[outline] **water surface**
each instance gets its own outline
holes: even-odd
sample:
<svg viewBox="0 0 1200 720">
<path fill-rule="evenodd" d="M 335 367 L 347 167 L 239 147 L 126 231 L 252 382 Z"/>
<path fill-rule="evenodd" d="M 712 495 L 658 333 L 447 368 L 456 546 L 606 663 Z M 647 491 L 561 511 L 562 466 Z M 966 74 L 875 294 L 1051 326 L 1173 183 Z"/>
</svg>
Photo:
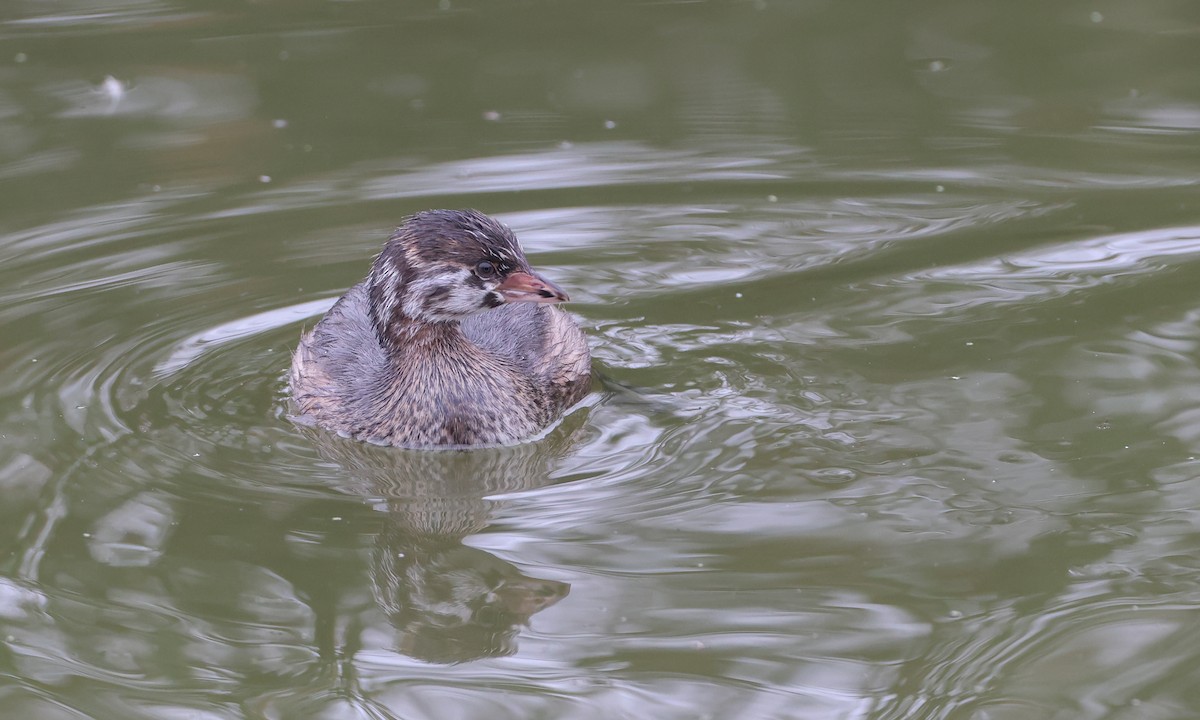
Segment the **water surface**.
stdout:
<svg viewBox="0 0 1200 720">
<path fill-rule="evenodd" d="M 0 15 L 0 551 L 0 707 L 19 718 L 987 718 L 1175 718 L 1196 716 L 1200 403 L 1200 223 L 1195 11 L 1181 3 L 1120 6 L 932 3 L 441 4 L 146 2 L 16 3 Z M 494 214 L 517 231 L 534 265 L 569 291 L 605 383 L 541 442 L 472 453 L 413 453 L 358 446 L 289 423 L 283 380 L 296 339 L 354 281 L 401 217 L 427 207 L 470 207 Z"/>
</svg>

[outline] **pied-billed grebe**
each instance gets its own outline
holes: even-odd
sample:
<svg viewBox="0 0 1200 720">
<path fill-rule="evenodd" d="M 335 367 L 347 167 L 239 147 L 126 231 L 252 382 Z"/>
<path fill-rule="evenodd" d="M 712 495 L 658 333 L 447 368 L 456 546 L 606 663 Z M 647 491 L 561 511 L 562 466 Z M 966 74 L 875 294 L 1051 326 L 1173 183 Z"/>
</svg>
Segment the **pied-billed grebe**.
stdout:
<svg viewBox="0 0 1200 720">
<path fill-rule="evenodd" d="M 583 333 L 565 312 L 551 305 L 568 299 L 565 292 L 532 271 L 513 233 L 501 223 L 477 211 L 432 210 L 407 217 L 375 259 L 366 279 L 352 287 L 302 339 L 293 357 L 289 386 L 301 420 L 362 441 L 405 447 L 463 446 L 509 444 L 526 439 L 543 429 L 589 392 L 590 354 Z"/>
</svg>

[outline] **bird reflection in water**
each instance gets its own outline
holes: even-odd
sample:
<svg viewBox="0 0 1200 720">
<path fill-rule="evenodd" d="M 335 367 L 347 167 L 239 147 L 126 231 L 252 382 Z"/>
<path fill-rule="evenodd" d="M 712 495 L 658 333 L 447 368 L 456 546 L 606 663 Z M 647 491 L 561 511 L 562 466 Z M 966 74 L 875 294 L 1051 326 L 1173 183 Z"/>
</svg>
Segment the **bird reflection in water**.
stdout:
<svg viewBox="0 0 1200 720">
<path fill-rule="evenodd" d="M 422 661 L 447 664 L 508 655 L 517 651 L 517 636 L 533 615 L 565 598 L 571 588 L 567 583 L 527 576 L 515 566 L 483 550 L 464 545 L 462 538 L 487 528 L 490 510 L 498 503 L 487 497 L 550 485 L 555 461 L 569 450 L 584 413 L 576 413 L 542 441 L 514 446 L 470 451 L 402 451 L 346 441 L 317 431 L 308 431 L 322 456 L 344 468 L 351 481 L 352 491 L 377 500 L 386 518 L 373 550 L 370 570 L 375 599 L 397 632 L 396 651 Z"/>
</svg>

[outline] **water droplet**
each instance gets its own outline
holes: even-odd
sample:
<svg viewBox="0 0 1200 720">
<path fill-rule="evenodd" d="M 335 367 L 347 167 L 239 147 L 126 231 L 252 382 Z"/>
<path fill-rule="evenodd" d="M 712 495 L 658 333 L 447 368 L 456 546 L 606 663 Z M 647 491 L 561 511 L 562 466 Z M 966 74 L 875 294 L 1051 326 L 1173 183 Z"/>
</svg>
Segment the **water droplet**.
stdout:
<svg viewBox="0 0 1200 720">
<path fill-rule="evenodd" d="M 945 187 L 942 185 L 938 185 L 934 188 L 936 192 L 941 193 L 945 191 Z"/>
<path fill-rule="evenodd" d="M 14 56 L 14 61 L 19 64 L 25 63 L 28 59 L 27 54 L 23 52 L 19 52 Z"/>
<path fill-rule="evenodd" d="M 493 110 L 489 110 L 482 113 L 482 117 L 485 121 L 492 122 L 499 122 L 501 119 L 501 114 L 497 111 Z"/>
<path fill-rule="evenodd" d="M 1094 11 L 1090 14 L 1090 18 L 1093 23 L 1098 23 L 1102 22 L 1104 18 L 1102 14 L 1098 11 Z"/>
<path fill-rule="evenodd" d="M 271 182 L 271 177 L 268 175 L 259 175 L 258 181 L 265 184 Z"/>
<path fill-rule="evenodd" d="M 767 196 L 767 201 L 773 203 L 777 202 L 779 198 L 775 195 L 772 194 Z"/>
<path fill-rule="evenodd" d="M 612 129 L 616 128 L 617 124 L 614 120 L 607 120 L 603 122 L 606 129 Z"/>
<path fill-rule="evenodd" d="M 288 127 L 288 122 L 286 119 L 278 118 L 272 121 L 273 127 L 277 129 L 282 129 Z"/>
</svg>

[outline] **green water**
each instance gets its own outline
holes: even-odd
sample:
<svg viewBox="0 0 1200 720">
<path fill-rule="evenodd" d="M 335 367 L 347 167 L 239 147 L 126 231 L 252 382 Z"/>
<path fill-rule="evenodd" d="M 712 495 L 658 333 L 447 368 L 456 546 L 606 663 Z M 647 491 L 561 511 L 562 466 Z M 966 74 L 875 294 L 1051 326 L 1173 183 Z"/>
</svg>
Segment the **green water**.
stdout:
<svg viewBox="0 0 1200 720">
<path fill-rule="evenodd" d="M 0 6 L 0 718 L 26 719 L 437 718 L 1177 719 L 1200 716 L 1200 514 L 1200 57 L 1200 12 L 1188 3 L 730 2 L 726 3 L 23 1 Z M 354 281 L 402 216 L 429 207 L 479 207 L 513 227 L 535 266 L 567 290 L 606 383 L 540 443 L 472 453 L 412 453 L 369 448 L 297 428 L 287 420 L 283 380 L 296 339 Z"/>
</svg>

